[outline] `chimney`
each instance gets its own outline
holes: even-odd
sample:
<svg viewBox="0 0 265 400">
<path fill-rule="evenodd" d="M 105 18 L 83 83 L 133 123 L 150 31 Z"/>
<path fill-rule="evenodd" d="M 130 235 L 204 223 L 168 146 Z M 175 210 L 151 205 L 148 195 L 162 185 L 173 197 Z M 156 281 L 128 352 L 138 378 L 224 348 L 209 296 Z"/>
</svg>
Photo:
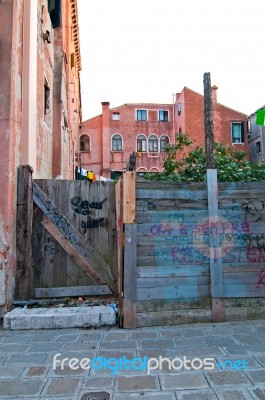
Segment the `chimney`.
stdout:
<svg viewBox="0 0 265 400">
<path fill-rule="evenodd" d="M 218 88 L 215 84 L 214 86 L 212 86 L 211 90 L 212 102 L 214 106 L 217 102 L 217 92 Z"/>
</svg>

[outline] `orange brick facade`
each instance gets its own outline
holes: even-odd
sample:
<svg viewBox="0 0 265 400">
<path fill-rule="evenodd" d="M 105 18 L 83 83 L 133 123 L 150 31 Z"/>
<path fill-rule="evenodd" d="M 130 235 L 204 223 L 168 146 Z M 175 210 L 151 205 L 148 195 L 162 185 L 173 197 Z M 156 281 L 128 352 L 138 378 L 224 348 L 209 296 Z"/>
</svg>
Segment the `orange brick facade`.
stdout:
<svg viewBox="0 0 265 400">
<path fill-rule="evenodd" d="M 136 171 L 141 172 L 153 172 L 162 171 L 165 154 L 164 149 L 165 137 L 170 143 L 174 143 L 176 133 L 180 131 L 187 133 L 194 141 L 194 148 L 204 144 L 204 96 L 185 87 L 181 93 L 176 94 L 175 104 L 126 104 L 110 110 L 108 102 L 102 102 L 102 114 L 83 122 L 80 131 L 80 150 L 78 164 L 85 169 L 106 177 L 114 176 L 113 172 L 125 171 L 131 153 L 136 151 Z M 247 142 L 247 116 L 222 105 L 217 102 L 217 87 L 213 86 L 212 90 L 213 116 L 215 141 L 219 141 L 227 145 L 231 145 L 234 149 L 248 151 Z M 140 135 L 146 139 L 145 147 L 141 148 L 139 141 Z"/>
</svg>

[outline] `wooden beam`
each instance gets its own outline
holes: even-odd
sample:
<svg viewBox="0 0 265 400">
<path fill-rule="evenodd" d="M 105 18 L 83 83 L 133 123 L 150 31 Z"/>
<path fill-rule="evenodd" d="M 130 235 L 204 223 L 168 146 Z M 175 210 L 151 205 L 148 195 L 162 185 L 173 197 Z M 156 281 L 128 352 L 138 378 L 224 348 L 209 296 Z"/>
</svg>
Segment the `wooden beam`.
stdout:
<svg viewBox="0 0 265 400">
<path fill-rule="evenodd" d="M 18 167 L 17 199 L 17 227 L 16 258 L 17 262 L 16 267 L 16 281 L 15 298 L 18 300 L 27 300 L 33 297 L 33 282 L 32 253 L 32 247 L 31 243 L 32 233 L 33 208 L 32 189 L 32 175 L 33 169 L 28 165 Z"/>
<path fill-rule="evenodd" d="M 208 205 L 209 217 L 209 239 L 210 261 L 210 269 L 211 291 L 210 290 L 212 301 L 212 316 L 213 322 L 221 322 L 225 320 L 224 311 L 224 286 L 223 282 L 222 259 L 222 249 L 219 242 L 219 237 L 218 230 L 211 228 L 214 226 L 218 226 L 219 219 L 218 214 L 218 199 L 217 176 L 217 169 L 208 169 L 207 172 Z"/>
<path fill-rule="evenodd" d="M 86 296 L 103 295 L 107 295 L 112 293 L 107 285 L 95 285 L 93 286 L 68 287 L 45 288 L 35 288 L 35 298 L 42 298 L 65 297 L 69 297 Z"/>
<path fill-rule="evenodd" d="M 136 175 L 135 171 L 126 171 L 123 175 L 123 223 L 134 223 L 135 221 L 135 197 L 136 199 L 135 182 Z"/>
<path fill-rule="evenodd" d="M 137 224 L 125 224 L 125 236 L 124 259 L 124 285 L 123 308 L 123 328 L 136 328 L 136 297 L 137 265 Z"/>
<path fill-rule="evenodd" d="M 50 220 L 46 218 L 41 223 L 45 228 L 54 238 L 61 246 L 67 253 L 81 268 L 90 278 L 95 284 L 101 284 L 105 283 L 104 281 L 98 274 L 95 270 L 77 250 L 73 246 L 63 235 Z"/>
<path fill-rule="evenodd" d="M 118 282 L 119 304 L 119 326 L 122 327 L 123 303 L 123 258 L 124 243 L 123 220 L 123 179 L 119 179 L 115 186 L 115 190 L 116 212 L 116 225 L 118 244 L 117 254 L 118 262 Z"/>
<path fill-rule="evenodd" d="M 46 227 L 54 232 L 63 245 L 67 247 L 69 251 L 75 258 L 78 253 L 80 257 L 79 260 L 85 260 L 85 265 L 82 261 L 82 265 L 88 270 L 88 264 L 90 271 L 94 270 L 93 277 L 99 276 L 100 280 L 98 283 L 107 283 L 113 292 L 117 293 L 117 287 L 111 278 L 110 273 L 110 267 L 103 259 L 97 251 L 87 242 L 84 239 L 67 218 L 61 213 L 59 211 L 54 204 L 34 181 L 33 184 L 33 199 L 35 203 L 52 223 L 53 224 L 46 223 Z"/>
</svg>

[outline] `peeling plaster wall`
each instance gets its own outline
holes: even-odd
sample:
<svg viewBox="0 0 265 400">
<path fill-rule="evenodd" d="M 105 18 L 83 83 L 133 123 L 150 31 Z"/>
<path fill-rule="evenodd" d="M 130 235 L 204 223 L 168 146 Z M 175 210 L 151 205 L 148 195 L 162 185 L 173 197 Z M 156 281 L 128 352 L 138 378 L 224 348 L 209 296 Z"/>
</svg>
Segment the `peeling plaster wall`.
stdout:
<svg viewBox="0 0 265 400">
<path fill-rule="evenodd" d="M 8 0 L 3 0 L 0 4 L 0 51 L 1 55 L 0 70 L 0 75 L 5 78 L 0 80 L 0 138 L 1 146 L 0 169 L 0 185 L 1 189 L 0 194 L 0 317 L 11 306 L 14 294 L 15 280 L 16 229 L 16 196 L 17 168 L 20 163 L 21 151 L 22 96 L 22 89 L 21 85 L 22 77 L 22 30 L 23 8 L 23 0 L 12 1 Z"/>
</svg>

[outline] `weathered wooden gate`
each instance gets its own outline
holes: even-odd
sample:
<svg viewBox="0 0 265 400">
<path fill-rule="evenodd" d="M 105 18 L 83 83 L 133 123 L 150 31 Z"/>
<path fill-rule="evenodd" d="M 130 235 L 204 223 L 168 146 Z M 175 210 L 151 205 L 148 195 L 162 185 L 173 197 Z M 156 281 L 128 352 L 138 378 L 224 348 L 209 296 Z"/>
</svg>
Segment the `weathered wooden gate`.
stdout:
<svg viewBox="0 0 265 400">
<path fill-rule="evenodd" d="M 117 240 L 115 215 L 115 186 L 110 182 L 97 182 L 61 180 L 34 180 L 31 186 L 30 172 L 25 169 L 20 169 L 18 213 L 18 252 L 17 256 L 18 262 L 16 297 L 20 299 L 40 297 L 52 297 L 109 294 L 117 292 Z"/>
</svg>

